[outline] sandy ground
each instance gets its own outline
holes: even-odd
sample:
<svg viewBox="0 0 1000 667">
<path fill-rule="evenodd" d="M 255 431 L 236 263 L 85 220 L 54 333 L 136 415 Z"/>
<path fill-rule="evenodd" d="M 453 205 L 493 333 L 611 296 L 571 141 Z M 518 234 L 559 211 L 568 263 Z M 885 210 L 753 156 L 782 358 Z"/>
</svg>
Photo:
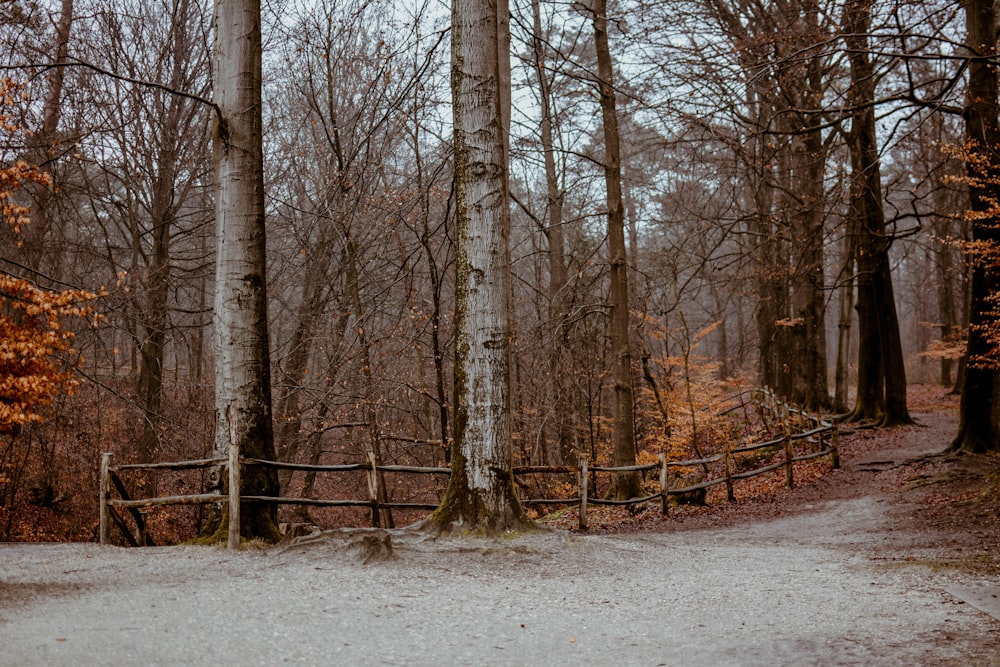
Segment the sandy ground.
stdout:
<svg viewBox="0 0 1000 667">
<path fill-rule="evenodd" d="M 860 456 L 799 497 L 794 511 L 755 521 L 724 520 L 721 525 L 690 525 L 671 531 L 594 536 L 552 532 L 500 540 L 462 539 L 431 540 L 403 531 L 391 532 L 395 557 L 363 564 L 357 544 L 359 534 L 335 533 L 307 544 L 237 552 L 201 547 L 126 549 L 85 544 L 0 544 L 0 665 L 529 665 L 1000 665 L 1000 621 L 961 598 L 989 597 L 1000 582 L 987 570 L 946 565 L 954 554 L 940 536 L 930 540 L 905 518 L 914 516 L 880 475 L 890 475 L 913 456 L 940 450 L 939 436 L 925 429 L 920 437 L 901 437 L 886 449 Z M 976 549 L 974 540 L 954 548 Z"/>
</svg>

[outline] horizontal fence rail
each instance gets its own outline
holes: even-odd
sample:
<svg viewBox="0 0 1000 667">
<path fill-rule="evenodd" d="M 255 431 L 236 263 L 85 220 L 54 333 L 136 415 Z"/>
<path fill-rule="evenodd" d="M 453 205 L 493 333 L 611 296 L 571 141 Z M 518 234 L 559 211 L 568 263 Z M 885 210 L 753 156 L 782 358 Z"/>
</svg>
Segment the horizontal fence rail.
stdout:
<svg viewBox="0 0 1000 667">
<path fill-rule="evenodd" d="M 271 461 L 237 456 L 176 462 L 114 465 L 112 453 L 104 453 L 101 460 L 99 495 L 101 544 L 109 544 L 111 525 L 116 526 L 131 546 L 149 545 L 142 508 L 159 506 L 227 503 L 234 506 L 246 501 L 320 507 L 367 507 L 372 509 L 373 525 L 379 526 L 380 509 L 434 510 L 438 504 L 385 501 L 379 473 L 449 475 L 451 468 L 377 464 L 373 454 L 369 452 L 366 463 L 330 465 L 316 465 Z M 587 505 L 630 506 L 660 500 L 663 515 L 669 514 L 669 496 L 686 496 L 725 484 L 728 501 L 735 500 L 734 482 L 784 468 L 787 487 L 794 487 L 794 464 L 830 455 L 833 468 L 839 468 L 838 431 L 833 423 L 782 403 L 768 390 L 757 389 L 748 391 L 763 423 L 780 424 L 784 435 L 764 442 L 734 447 L 727 445 L 722 452 L 703 458 L 669 462 L 663 452 L 656 463 L 619 467 L 591 466 L 586 458 L 581 458 L 578 466 L 514 466 L 514 476 L 541 474 L 575 474 L 579 493 L 575 497 L 523 499 L 525 505 L 578 505 L 579 529 L 587 529 Z M 328 499 L 207 493 L 142 499 L 132 499 L 118 472 L 125 471 L 189 470 L 214 466 L 228 469 L 230 490 L 239 489 L 239 470 L 246 466 L 259 466 L 272 469 L 324 473 L 365 472 L 370 494 L 367 499 Z M 658 472 L 659 491 L 637 498 L 621 500 L 592 497 L 591 488 L 597 473 Z M 670 486 L 671 471 L 722 462 L 721 476 L 682 486 Z M 749 470 L 736 472 L 736 456 L 756 453 L 783 454 L 778 461 Z M 239 509 L 229 512 L 229 546 L 235 548 L 239 543 Z M 138 535 L 133 536 L 119 509 L 127 512 L 135 522 Z M 811 444 L 813 451 L 796 454 L 795 443 Z"/>
</svg>

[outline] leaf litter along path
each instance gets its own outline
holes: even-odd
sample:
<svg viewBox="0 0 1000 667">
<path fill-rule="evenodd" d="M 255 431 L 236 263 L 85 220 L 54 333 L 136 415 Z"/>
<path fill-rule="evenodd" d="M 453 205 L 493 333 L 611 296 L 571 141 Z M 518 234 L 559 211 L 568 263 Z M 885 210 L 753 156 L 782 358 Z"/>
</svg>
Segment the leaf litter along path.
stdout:
<svg viewBox="0 0 1000 667">
<path fill-rule="evenodd" d="M 890 431 L 860 430 L 843 438 L 844 468 L 777 497 L 681 513 L 666 521 L 647 518 L 642 532 L 584 536 L 556 531 L 501 540 L 452 539 L 432 541 L 403 531 L 392 531 L 395 558 L 362 564 L 347 533 L 331 532 L 329 538 L 272 550 L 231 552 L 195 547 L 123 549 L 85 544 L 0 544 L 0 665 L 270 665 L 274 664 L 553 665 L 1000 665 L 1000 622 L 949 593 L 997 585 L 995 500 L 972 482 L 996 469 L 995 460 L 913 459 L 942 450 L 956 430 L 954 415 L 936 412 L 916 415 L 925 426 Z"/>
</svg>

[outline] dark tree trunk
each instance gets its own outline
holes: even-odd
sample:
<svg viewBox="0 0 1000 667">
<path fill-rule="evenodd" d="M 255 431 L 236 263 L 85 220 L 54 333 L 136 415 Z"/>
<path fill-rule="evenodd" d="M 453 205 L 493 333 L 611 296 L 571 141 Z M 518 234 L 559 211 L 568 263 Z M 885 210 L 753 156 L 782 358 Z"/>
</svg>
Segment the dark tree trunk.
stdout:
<svg viewBox="0 0 1000 667">
<path fill-rule="evenodd" d="M 856 278 L 859 346 L 857 388 L 855 406 L 848 418 L 849 421 L 880 419 L 884 413 L 884 380 L 878 332 L 873 312 L 875 305 L 873 278 L 875 270 L 872 266 L 871 255 L 859 255 L 857 263 L 858 271 Z"/>
<path fill-rule="evenodd" d="M 604 166 L 607 201 L 608 248 L 610 269 L 609 321 L 614 400 L 613 441 L 613 465 L 617 467 L 634 465 L 636 459 L 634 425 L 634 406 L 629 339 L 629 311 L 628 266 L 625 238 L 625 214 L 622 195 L 620 145 L 612 63 L 607 30 L 607 0 L 595 0 L 591 6 L 594 30 L 605 147 Z M 613 473 L 608 498 L 626 499 L 643 495 L 642 485 L 637 472 Z"/>
<path fill-rule="evenodd" d="M 967 149 L 986 158 L 985 174 L 970 161 L 967 166 L 972 211 L 979 213 L 989 212 L 1000 198 L 1000 131 L 997 126 L 1000 107 L 998 99 L 998 74 L 993 60 L 997 55 L 997 10 L 993 0 L 965 0 L 968 53 L 975 58 L 969 60 L 968 94 L 965 115 Z M 986 358 L 992 350 L 984 326 L 997 324 L 991 312 L 997 307 L 989 301 L 990 296 L 1000 292 L 1000 270 L 979 258 L 973 258 L 970 291 L 969 333 L 965 374 L 961 395 L 959 431 L 951 446 L 952 451 L 975 453 L 1000 451 L 1000 409 L 997 362 Z M 995 248 L 1000 242 L 1000 232 L 997 228 L 997 222 L 992 216 L 984 220 L 974 220 L 972 224 L 972 239 L 974 243 L 986 243 Z"/>
<path fill-rule="evenodd" d="M 307 255 L 303 278 L 302 295 L 296 312 L 294 328 L 291 335 L 286 359 L 281 374 L 283 391 L 278 401 L 276 416 L 279 425 L 276 430 L 278 459 L 284 462 L 294 462 L 304 438 L 301 400 L 316 329 L 327 308 L 329 300 L 329 274 L 333 257 L 333 241 L 326 232 L 328 226 L 324 225 L 317 240 Z M 293 472 L 281 470 L 279 474 L 280 487 L 285 493 Z"/>
<path fill-rule="evenodd" d="M 578 454 L 575 450 L 569 376 L 565 321 L 567 310 L 567 272 L 565 262 L 563 224 L 563 194 L 556 169 L 552 103 L 552 99 L 546 63 L 545 41 L 542 32 L 540 0 L 532 0 L 534 65 L 539 85 L 539 97 L 541 110 L 540 131 L 547 190 L 545 235 L 548 243 L 549 276 L 548 291 L 549 344 L 550 356 L 548 392 L 554 413 L 553 418 L 556 431 L 557 457 L 547 457 L 549 463 L 556 463 L 552 459 L 557 458 L 561 464 L 574 465 Z"/>
<path fill-rule="evenodd" d="M 32 184 L 28 186 L 34 193 L 36 201 L 32 207 L 32 222 L 24 230 L 24 245 L 28 267 L 34 271 L 45 270 L 58 277 L 64 247 L 60 243 L 53 243 L 51 225 L 58 224 L 59 218 L 53 215 L 54 189 L 47 185 Z M 62 96 L 66 67 L 58 66 L 50 70 L 48 76 L 48 88 L 42 111 L 42 125 L 33 137 L 34 147 L 31 157 L 32 163 L 39 166 L 41 171 L 51 176 L 59 147 L 58 127 L 62 113 Z M 68 58 L 68 48 L 74 17 L 74 0 L 62 0 L 58 22 L 56 26 L 54 62 L 59 65 L 64 64 Z"/>
<path fill-rule="evenodd" d="M 887 248 L 880 260 L 874 283 L 874 292 L 876 299 L 877 319 L 885 392 L 885 410 L 880 424 L 887 427 L 912 424 L 913 420 L 908 412 L 905 364 L 895 303 Z"/>
<path fill-rule="evenodd" d="M 857 249 L 859 335 L 862 352 L 859 356 L 858 399 L 852 418 L 873 418 L 880 412 L 882 425 L 889 426 L 912 423 L 907 407 L 905 370 L 888 255 L 891 240 L 888 236 L 884 219 L 875 117 L 875 75 L 870 60 L 867 35 L 870 21 L 871 0 L 848 0 L 844 6 L 844 36 L 851 68 L 850 98 L 855 107 L 849 141 L 852 163 L 851 214 L 857 217 L 859 230 Z"/>
<path fill-rule="evenodd" d="M 851 345 L 851 335 L 855 297 L 855 262 L 854 240 L 857 222 L 854 215 L 848 215 L 847 230 L 844 238 L 843 265 L 839 290 L 839 311 L 837 353 L 835 376 L 835 392 L 833 409 L 839 413 L 848 413 L 848 381 Z"/>
<path fill-rule="evenodd" d="M 796 324 L 789 330 L 795 337 L 796 359 L 790 365 L 794 391 L 785 397 L 812 410 L 820 411 L 830 409 L 826 346 L 823 206 L 826 151 L 821 128 L 822 119 L 816 114 L 789 114 L 795 123 L 789 128 L 795 132 L 792 141 L 790 202 L 792 249 L 796 269 L 792 275 L 792 317 Z M 822 107 L 824 84 L 820 57 L 812 57 L 800 63 L 795 59 L 781 78 L 786 97 L 797 107 L 811 109 Z M 818 12 L 814 6 L 803 12 L 803 43 L 814 43 L 822 38 L 817 22 Z"/>
<path fill-rule="evenodd" d="M 755 255 L 755 268 L 758 298 L 755 313 L 759 351 L 759 371 L 761 385 L 776 390 L 787 383 L 782 354 L 787 342 L 786 331 L 776 323 L 787 318 L 788 308 L 787 275 L 780 260 L 784 256 L 783 244 L 776 229 L 776 224 L 770 213 L 769 204 L 758 202 L 758 210 L 753 219 L 753 231 L 757 244 Z M 763 188 L 771 189 L 766 183 Z"/>
</svg>

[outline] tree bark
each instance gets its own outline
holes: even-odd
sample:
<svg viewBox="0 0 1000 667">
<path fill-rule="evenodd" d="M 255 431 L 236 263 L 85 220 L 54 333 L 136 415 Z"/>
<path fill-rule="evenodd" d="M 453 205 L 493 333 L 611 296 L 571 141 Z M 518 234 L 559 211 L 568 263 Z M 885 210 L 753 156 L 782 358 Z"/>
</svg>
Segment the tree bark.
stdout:
<svg viewBox="0 0 1000 667">
<path fill-rule="evenodd" d="M 317 327 L 327 308 L 330 297 L 328 292 L 329 274 L 333 257 L 334 243 L 325 225 L 308 253 L 303 274 L 302 292 L 295 316 L 295 325 L 290 338 L 287 357 L 280 371 L 284 388 L 278 400 L 277 448 L 279 459 L 284 462 L 294 462 L 304 438 L 302 431 L 302 413 L 301 400 Z M 291 471 L 279 471 L 280 488 L 285 492 L 292 477 Z"/>
<path fill-rule="evenodd" d="M 604 168 L 607 199 L 607 226 L 610 280 L 609 301 L 609 328 L 614 398 L 613 439 L 613 466 L 634 466 L 636 458 L 634 423 L 634 402 L 629 341 L 629 311 L 628 266 L 625 238 L 625 214 L 622 197 L 620 143 L 615 97 L 613 69 L 607 30 L 607 0 L 595 0 L 591 5 L 597 61 L 598 79 L 605 145 Z M 626 499 L 643 495 L 642 485 L 637 472 L 613 473 L 608 498 Z"/>
<path fill-rule="evenodd" d="M 955 334 L 957 319 L 954 287 L 956 271 L 953 259 L 953 247 L 943 242 L 937 242 L 932 255 L 935 266 L 938 297 L 938 321 L 940 328 L 942 341 L 952 341 Z M 953 358 L 941 358 L 940 363 L 940 384 L 949 388 L 953 386 Z M 946 239 L 951 237 L 950 220 L 942 216 L 937 219 L 935 224 L 936 236 L 940 239 Z M 937 208 L 939 211 L 947 209 Z"/>
<path fill-rule="evenodd" d="M 998 18 L 996 6 L 992 0 L 965 0 L 967 40 L 969 78 L 965 116 L 967 149 L 986 159 L 985 173 L 970 160 L 967 164 L 967 175 L 970 180 L 971 210 L 986 219 L 972 219 L 972 242 L 987 244 L 995 248 L 1000 244 L 1000 230 L 996 228 L 995 204 L 1000 198 L 1000 127 L 1000 101 L 998 97 L 998 75 L 994 61 L 998 53 L 996 33 Z M 992 347 L 987 336 L 986 325 L 996 326 L 995 316 L 990 313 L 997 307 L 989 301 L 990 296 L 1000 292 L 1000 271 L 981 258 L 973 258 L 970 291 L 969 333 L 964 381 L 961 393 L 959 431 L 949 449 L 963 453 L 1000 452 L 1000 377 L 996 360 L 985 359 Z"/>
<path fill-rule="evenodd" d="M 468 531 L 489 535 L 532 527 L 515 493 L 512 453 L 510 363 L 510 283 L 508 153 L 510 88 L 509 53 L 509 10 L 506 0 L 465 0 L 452 2 L 452 76 L 457 236 L 455 334 L 455 412 L 449 486 L 440 506 L 423 523 L 423 528 L 438 532 Z"/>
<path fill-rule="evenodd" d="M 42 125 L 34 138 L 34 148 L 31 163 L 38 165 L 43 173 L 52 175 L 59 139 L 57 132 L 62 112 L 62 97 L 66 68 L 61 66 L 68 60 L 68 47 L 74 20 L 74 0 L 62 0 L 58 22 L 56 26 L 54 62 L 58 65 L 50 70 L 48 78 L 48 89 L 42 111 Z M 24 235 L 27 264 L 34 272 L 45 268 L 54 276 L 60 274 L 61 258 L 66 249 L 60 244 L 52 243 L 51 224 L 60 222 L 58 216 L 53 216 L 54 192 L 53 186 L 34 184 L 29 186 L 34 192 L 36 200 L 32 208 L 32 223 L 25 228 Z M 43 267 L 43 260 L 47 261 L 47 266 Z"/>
<path fill-rule="evenodd" d="M 272 420 L 267 300 L 261 97 L 261 32 L 259 0 L 215 0 L 215 40 L 213 56 L 214 95 L 219 112 L 213 132 L 217 228 L 216 295 L 213 318 L 216 350 L 216 456 L 226 455 L 231 447 L 238 447 L 242 456 L 275 460 Z M 241 503 L 241 535 L 248 539 L 278 540 L 277 505 L 266 502 Z M 242 476 L 242 495 L 275 496 L 279 490 L 275 471 L 251 465 Z M 201 534 L 207 538 L 225 535 L 224 510 L 207 523 Z M 217 487 L 225 480 L 215 479 Z"/>
<path fill-rule="evenodd" d="M 791 366 L 792 393 L 786 397 L 811 410 L 821 411 L 830 408 L 826 348 L 823 208 L 826 150 L 821 127 L 822 120 L 818 114 L 799 114 L 792 109 L 788 118 L 793 119 L 789 164 L 791 172 L 787 214 L 791 215 L 788 226 L 792 234 L 792 251 L 796 267 L 791 276 L 791 290 L 792 314 L 795 325 L 790 328 L 798 358 Z M 822 105 L 824 86 L 821 58 L 815 55 L 800 63 L 798 57 L 782 67 L 781 86 L 793 107 L 815 109 Z M 823 38 L 817 22 L 818 9 L 813 2 L 807 2 L 803 12 L 800 40 L 807 44 L 816 43 Z"/>
<path fill-rule="evenodd" d="M 548 245 L 548 311 L 550 340 L 549 388 L 550 402 L 553 407 L 558 459 L 561 464 L 574 464 L 578 458 L 573 437 L 573 413 L 567 369 L 569 357 L 566 351 L 567 273 L 565 261 L 563 223 L 563 206 L 564 196 L 556 168 L 552 98 L 542 29 L 540 0 L 532 0 L 534 64 L 539 86 L 540 112 L 540 133 L 547 190 L 546 199 L 546 227 L 544 231 Z M 546 456 L 547 463 L 554 463 L 554 457 Z"/>
<path fill-rule="evenodd" d="M 868 418 L 880 413 L 883 427 L 913 423 L 907 409 L 905 369 L 892 283 L 888 251 L 891 244 L 884 218 L 875 116 L 875 73 L 870 61 L 867 35 L 870 23 L 871 0 L 848 0 L 844 6 L 845 41 L 851 68 L 850 98 L 855 108 L 849 140 L 852 157 L 853 178 L 851 194 L 852 214 L 859 220 L 858 257 L 858 304 L 860 341 L 863 358 L 859 358 L 859 380 L 856 406 L 851 418 Z"/>
<path fill-rule="evenodd" d="M 843 245 L 843 266 L 839 296 L 838 338 L 835 377 L 835 391 L 833 409 L 837 412 L 845 414 L 848 410 L 848 383 L 852 324 L 855 298 L 854 294 L 855 284 L 855 258 L 854 241 L 856 221 L 854 216 L 849 215 Z"/>
<path fill-rule="evenodd" d="M 157 90 L 152 93 L 156 118 L 161 124 L 155 131 L 153 142 L 155 153 L 155 165 L 150 198 L 151 247 L 149 262 L 141 282 L 144 300 L 139 307 L 138 328 L 143 334 L 139 342 L 139 371 L 137 383 L 139 401 L 143 411 L 143 427 L 138 449 L 138 463 L 153 463 L 159 458 L 161 447 L 159 434 L 162 422 L 162 400 L 167 329 L 169 325 L 168 302 L 171 283 L 171 242 L 178 210 L 182 203 L 177 195 L 177 170 L 183 143 L 191 137 L 193 126 L 201 128 L 199 114 L 192 109 L 193 101 Z M 189 32 L 191 7 L 189 2 L 183 0 L 174 5 L 172 39 L 168 52 L 170 64 L 169 85 L 174 91 L 184 87 L 184 63 L 194 50 Z M 145 494 L 150 497 L 155 496 L 155 476 L 150 475 L 144 479 Z"/>
</svg>

